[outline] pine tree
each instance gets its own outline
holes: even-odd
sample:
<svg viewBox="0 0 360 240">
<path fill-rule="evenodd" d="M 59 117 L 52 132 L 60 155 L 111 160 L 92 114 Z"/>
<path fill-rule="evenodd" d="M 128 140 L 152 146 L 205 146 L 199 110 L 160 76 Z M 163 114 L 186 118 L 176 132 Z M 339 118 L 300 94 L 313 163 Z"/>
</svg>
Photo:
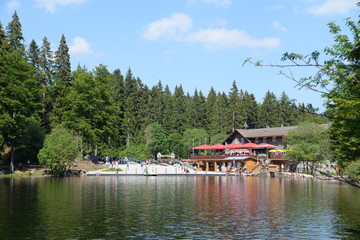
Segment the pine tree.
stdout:
<svg viewBox="0 0 360 240">
<path fill-rule="evenodd" d="M 258 103 L 257 103 L 254 95 L 253 94 L 249 94 L 246 90 L 243 96 L 243 113 L 245 117 L 245 121 L 243 126 L 242 127 L 242 128 L 246 128 L 247 127 L 251 129 L 256 128 L 258 116 Z"/>
<path fill-rule="evenodd" d="M 58 49 L 55 53 L 55 83 L 57 88 L 63 88 L 69 85 L 71 80 L 71 65 L 70 60 L 69 49 L 67 45 L 66 40 L 64 35 L 62 35 Z"/>
<path fill-rule="evenodd" d="M 6 42 L 6 38 L 5 31 L 4 31 L 2 23 L 0 21 L 0 48 L 3 48 Z"/>
<path fill-rule="evenodd" d="M 285 92 L 282 92 L 281 96 L 279 100 L 279 104 L 280 120 L 281 125 L 286 126 L 293 126 L 297 124 L 296 114 L 296 110 L 294 106 L 295 105 L 294 100 L 291 100 Z"/>
<path fill-rule="evenodd" d="M 136 80 L 133 76 L 131 69 L 129 68 L 126 74 L 124 84 L 124 108 L 125 108 L 123 121 L 122 125 L 124 129 L 123 130 L 125 134 L 126 141 L 126 145 L 129 146 L 136 134 L 137 124 L 137 113 L 138 109 L 136 107 L 137 88 L 137 84 Z"/>
<path fill-rule="evenodd" d="M 182 85 L 175 87 L 173 99 L 173 116 L 171 117 L 171 121 L 173 128 L 172 130 L 179 133 L 183 133 L 186 127 L 186 123 L 187 121 L 185 113 L 186 113 L 186 98 L 183 90 Z"/>
<path fill-rule="evenodd" d="M 11 170 L 14 170 L 14 151 L 21 143 L 27 119 L 38 114 L 38 90 L 36 87 L 34 76 L 34 68 L 26 60 L 25 55 L 23 50 L 24 48 L 21 42 L 22 38 L 21 25 L 15 12 L 13 19 L 9 24 L 5 38 L 12 41 L 11 47 L 0 47 L 0 91 L 1 95 L 0 100 L 0 136 L 2 136 L 4 143 L 11 149 Z"/>
<path fill-rule="evenodd" d="M 162 124 L 163 124 L 164 120 L 163 118 L 164 110 L 164 102 L 162 85 L 160 81 L 157 85 L 153 86 L 149 94 L 148 114 L 146 116 L 148 125 L 155 122 Z"/>
<path fill-rule="evenodd" d="M 51 50 L 50 43 L 48 42 L 46 37 L 43 37 L 42 44 L 39 53 L 39 58 L 40 80 L 39 78 L 42 100 L 42 121 L 45 128 L 50 132 L 50 113 L 53 107 L 53 102 L 51 96 L 51 90 L 53 82 L 54 74 L 54 64 L 53 53 Z"/>
<path fill-rule="evenodd" d="M 200 98 L 197 89 L 195 89 L 194 96 L 191 98 L 189 106 L 190 106 L 191 112 L 189 118 L 192 119 L 191 123 L 191 127 L 194 128 L 200 128 L 200 120 L 201 116 L 200 109 Z"/>
<path fill-rule="evenodd" d="M 200 128 L 206 128 L 208 122 L 206 118 L 206 98 L 203 94 L 202 91 L 199 91 L 199 100 L 198 113 L 199 111 L 198 118 L 198 124 Z"/>
<path fill-rule="evenodd" d="M 117 145 L 120 147 L 120 146 L 125 145 L 125 141 L 124 134 L 122 127 L 122 122 L 124 115 L 124 78 L 119 69 L 117 69 L 112 73 L 109 84 L 110 100 L 112 104 L 114 107 L 114 112 L 113 114 L 118 117 L 119 121 L 115 123 L 116 127 L 115 131 L 118 136 L 118 141 L 119 141 Z"/>
<path fill-rule="evenodd" d="M 212 86 L 207 96 L 206 102 L 205 105 L 205 111 L 207 123 L 205 127 L 205 128 L 210 135 L 211 136 L 217 134 L 219 130 L 218 125 L 218 117 L 216 109 L 217 95 L 213 87 Z"/>
<path fill-rule="evenodd" d="M 237 128 L 239 128 L 244 124 L 244 120 L 245 120 L 241 110 L 242 110 L 240 94 L 235 81 L 233 81 L 232 87 L 229 94 L 229 105 L 228 114 L 230 115 L 231 119 L 229 123 L 233 131 Z"/>
<path fill-rule="evenodd" d="M 31 41 L 31 42 L 27 53 L 29 61 L 36 69 L 39 69 L 40 63 L 40 50 L 38 46 L 34 40 Z"/>
<path fill-rule="evenodd" d="M 262 103 L 259 108 L 258 123 L 260 128 L 261 127 L 278 127 L 281 125 L 279 108 L 279 103 L 274 93 L 267 91 L 267 92 Z"/>
<path fill-rule="evenodd" d="M 134 139 L 136 143 L 143 143 L 143 139 L 142 132 L 146 127 L 147 120 L 146 117 L 148 113 L 149 97 L 149 91 L 148 87 L 144 84 L 142 83 L 141 79 L 137 77 L 136 80 L 137 87 L 136 98 L 136 107 L 137 111 L 136 116 L 136 129 L 135 134 L 136 138 Z"/>
<path fill-rule="evenodd" d="M 230 101 L 226 93 L 224 92 L 222 93 L 218 93 L 217 100 L 218 98 L 217 105 L 217 113 L 219 125 L 219 133 L 229 133 L 232 131 L 233 127 L 233 126 L 231 123 L 232 119 L 232 115 L 230 114 L 228 114 Z"/>
<path fill-rule="evenodd" d="M 25 53 L 25 48 L 23 44 L 24 40 L 24 38 L 22 32 L 22 27 L 18 16 L 16 11 L 15 11 L 12 17 L 12 21 L 10 21 L 6 29 L 6 31 L 9 47 L 11 51 L 19 51 L 23 56 Z"/>
<path fill-rule="evenodd" d="M 54 72 L 55 74 L 54 83 L 52 86 L 51 94 L 54 102 L 53 105 L 52 117 L 55 124 L 61 123 L 62 115 L 66 107 L 65 102 L 65 98 L 68 91 L 68 87 L 70 86 L 71 82 L 71 68 L 69 50 L 64 35 L 62 35 L 58 49 L 55 53 L 55 63 Z"/>
<path fill-rule="evenodd" d="M 50 41 L 49 43 L 46 37 L 44 37 L 42 41 L 42 43 L 39 56 L 39 62 L 40 68 L 42 71 L 43 77 L 43 81 L 45 86 L 51 86 L 54 76 L 54 56 L 52 51 L 51 50 Z"/>
<path fill-rule="evenodd" d="M 166 85 L 164 89 L 164 115 L 163 126 L 166 132 L 169 133 L 173 132 L 175 127 L 174 124 L 173 120 L 172 122 L 174 112 L 173 103 L 174 102 L 172 94 L 168 85 Z"/>
</svg>

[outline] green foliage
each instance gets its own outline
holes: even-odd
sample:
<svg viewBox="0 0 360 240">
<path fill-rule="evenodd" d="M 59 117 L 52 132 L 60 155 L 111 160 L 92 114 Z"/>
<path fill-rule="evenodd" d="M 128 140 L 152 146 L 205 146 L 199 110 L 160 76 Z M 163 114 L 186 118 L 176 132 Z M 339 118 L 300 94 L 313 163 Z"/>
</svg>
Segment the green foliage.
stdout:
<svg viewBox="0 0 360 240">
<path fill-rule="evenodd" d="M 289 131 L 289 135 L 286 139 L 286 143 L 288 144 L 288 150 L 287 155 L 290 159 L 300 161 L 306 162 L 306 171 L 311 173 L 315 173 L 316 169 L 319 165 L 322 160 L 328 159 L 330 147 L 329 142 L 329 137 L 328 132 L 325 125 L 321 125 L 314 123 L 304 122 L 297 127 L 293 130 Z"/>
<path fill-rule="evenodd" d="M 13 172 L 14 160 L 14 151 L 22 142 L 24 130 L 26 126 L 26 120 L 32 116 L 36 116 L 39 110 L 39 94 L 34 76 L 34 67 L 26 61 L 21 25 L 18 17 L 15 11 L 12 21 L 8 24 L 6 33 L 0 28 L 1 45 L 0 48 L 0 134 L 3 139 L 2 143 L 8 146 L 11 151 L 11 169 Z"/>
<path fill-rule="evenodd" d="M 356 181 L 360 181 L 360 160 L 358 160 L 350 163 L 345 169 L 344 174 L 348 176 L 351 179 Z"/>
<path fill-rule="evenodd" d="M 150 150 L 146 144 L 131 144 L 131 145 L 126 147 L 120 154 L 121 154 L 121 157 L 127 157 L 129 160 L 129 158 L 142 159 L 144 160 L 149 159 L 151 158 L 151 154 Z"/>
<path fill-rule="evenodd" d="M 183 139 L 182 135 L 178 133 L 171 133 L 168 137 L 168 148 L 170 153 L 174 153 L 177 159 L 178 158 L 187 158 L 188 156 L 188 150 L 185 145 Z"/>
<path fill-rule="evenodd" d="M 66 109 L 66 96 L 68 92 L 71 81 L 71 68 L 69 50 L 64 35 L 62 35 L 58 49 L 55 53 L 54 76 L 54 83 L 51 88 L 51 94 L 53 99 L 52 122 L 56 125 L 61 123 L 62 115 Z"/>
<path fill-rule="evenodd" d="M 78 66 L 77 70 L 71 71 L 69 49 L 63 34 L 56 52 L 52 53 L 49 41 L 44 36 L 40 49 L 32 39 L 25 54 L 21 25 L 16 12 L 5 31 L 0 23 L 0 146 L 19 150 L 18 154 L 12 154 L 19 161 L 30 159 L 36 162 L 35 156 L 42 143 L 41 128 L 48 134 L 57 124 L 66 127 L 78 140 L 78 145 L 82 154 L 121 156 L 120 149 L 140 158 L 159 152 L 164 153 L 174 152 L 176 156 L 186 158 L 190 148 L 194 145 L 220 143 L 234 129 L 246 126 L 252 128 L 269 126 L 294 125 L 300 119 L 307 119 L 311 117 L 302 112 L 308 110 L 308 106 L 297 105 L 284 94 L 279 99 L 273 94 L 259 106 L 253 94 L 238 88 L 235 80 L 228 93 L 216 92 L 212 87 L 207 96 L 196 89 L 193 95 L 185 93 L 181 85 L 175 87 L 173 93 L 167 85 L 163 86 L 161 82 L 151 88 L 142 83 L 141 79 L 134 76 L 130 68 L 124 77 L 118 68 L 111 74 L 105 65 L 100 64 L 90 71 L 83 67 Z M 140 149 L 135 147 L 146 142 L 147 153 L 143 156 Z M 35 140 L 37 144 L 30 144 L 29 135 L 31 131 Z M 271 117 L 264 120 L 265 112 Z M 318 55 L 314 53 L 311 58 L 317 59 Z M 29 119 L 35 119 L 33 123 L 29 124 Z M 299 57 L 291 55 L 292 59 Z M 346 105 L 355 107 L 352 103 Z M 277 106 L 280 110 L 276 111 Z"/>
<path fill-rule="evenodd" d="M 126 137 L 126 144 L 128 147 L 136 134 L 137 124 L 137 98 L 137 84 L 136 80 L 133 76 L 131 69 L 129 68 L 126 74 L 125 80 L 124 83 L 124 107 L 126 110 L 124 113 L 122 121 L 122 125 L 124 133 Z"/>
<path fill-rule="evenodd" d="M 270 127 L 274 127 L 279 126 L 281 125 L 280 112 L 280 105 L 275 94 L 269 91 L 268 90 L 263 101 L 259 108 L 258 121 L 259 127 L 261 128 L 269 126 Z"/>
<path fill-rule="evenodd" d="M 30 62 L 35 68 L 39 68 L 40 60 L 39 56 L 40 54 L 40 50 L 37 45 L 35 41 L 33 40 L 32 40 L 29 47 L 28 54 L 28 58 Z"/>
<path fill-rule="evenodd" d="M 8 41 L 10 51 L 17 51 L 24 55 L 25 49 L 23 44 L 24 38 L 22 32 L 22 27 L 18 16 L 16 11 L 15 11 L 12 17 L 12 19 L 9 23 L 6 29 L 6 33 Z"/>
<path fill-rule="evenodd" d="M 28 163 L 29 161 L 32 165 L 33 164 L 38 162 L 37 157 L 38 154 L 40 150 L 43 146 L 45 135 L 44 136 L 44 131 L 37 121 L 32 118 L 26 121 L 25 127 L 23 135 L 23 139 L 20 146 L 17 149 L 17 153 L 16 155 L 18 159 L 18 162 Z"/>
<path fill-rule="evenodd" d="M 183 135 L 183 140 L 186 148 L 189 149 L 195 146 L 204 144 L 208 144 L 209 140 L 209 136 L 205 129 L 186 129 Z"/>
<path fill-rule="evenodd" d="M 297 126 L 294 130 L 289 131 L 289 135 L 286 139 L 286 142 L 290 151 L 286 154 L 292 159 L 297 160 L 323 160 L 325 157 L 327 152 L 325 151 L 329 148 L 326 144 L 329 138 L 325 126 L 313 123 L 305 122 Z"/>
<path fill-rule="evenodd" d="M 165 131 L 162 126 L 158 123 L 151 123 L 145 130 L 145 134 L 146 142 L 152 155 L 156 155 L 159 152 L 163 154 L 168 154 L 168 142 L 167 137 Z"/>
<path fill-rule="evenodd" d="M 360 148 L 358 147 L 360 143 L 360 92 L 360 56 L 359 52 L 360 40 L 360 21 L 354 22 L 349 18 L 344 21 L 350 31 L 351 36 L 347 35 L 343 33 L 341 27 L 332 22 L 328 24 L 330 31 L 334 36 L 334 43 L 331 47 L 326 47 L 323 52 L 329 57 L 323 64 L 319 64 L 319 57 L 320 53 L 316 51 L 309 55 L 305 56 L 295 54 L 285 53 L 282 60 L 288 60 L 294 63 L 294 66 L 313 66 L 320 70 L 314 76 L 306 77 L 299 80 L 294 79 L 300 87 L 305 87 L 314 91 L 321 92 L 326 99 L 327 111 L 327 115 L 332 121 L 330 132 L 333 150 L 334 159 L 338 160 L 340 166 L 345 166 L 350 162 L 358 160 L 360 155 Z"/>
<path fill-rule="evenodd" d="M 187 101 L 182 87 L 181 85 L 175 87 L 172 104 L 172 113 L 170 117 L 170 122 L 172 131 L 170 132 L 174 132 L 183 133 L 186 127 L 186 121 L 187 123 L 186 115 L 183 113 L 186 113 L 186 109 Z"/>
<path fill-rule="evenodd" d="M 243 114 L 243 108 L 241 99 L 242 97 L 242 92 L 239 92 L 238 88 L 235 81 L 233 81 L 232 88 L 230 89 L 229 98 L 229 105 L 225 108 L 228 110 L 227 113 L 228 114 L 230 118 L 228 119 L 230 120 L 229 125 L 231 126 L 232 130 L 232 131 L 238 128 L 243 125 L 245 121 L 245 117 Z"/>
<path fill-rule="evenodd" d="M 228 134 L 224 133 L 220 133 L 210 136 L 210 140 L 209 144 L 212 145 L 222 143 L 228 136 Z"/>
<path fill-rule="evenodd" d="M 61 89 L 70 84 L 71 78 L 71 67 L 69 49 L 67 45 L 66 40 L 64 35 L 62 35 L 58 49 L 55 53 L 55 74 L 56 80 L 55 78 L 57 88 L 61 88 L 57 91 L 60 91 L 59 94 L 62 94 Z"/>
<path fill-rule="evenodd" d="M 281 71 L 280 74 L 295 82 L 300 89 L 305 88 L 322 94 L 325 99 L 327 110 L 325 114 L 332 122 L 330 129 L 332 148 L 333 160 L 337 160 L 340 166 L 344 167 L 354 161 L 358 161 L 360 154 L 360 71 L 360 20 L 356 22 L 347 17 L 345 24 L 348 29 L 348 33 L 344 33 L 339 25 L 331 21 L 328 25 L 331 34 L 333 34 L 334 44 L 325 48 L 322 52 L 326 55 L 326 59 L 322 64 L 320 60 L 323 58 L 320 51 L 315 51 L 307 55 L 285 52 L 281 60 L 287 62 L 287 64 L 281 65 L 267 65 L 273 67 L 286 68 L 297 67 L 314 67 L 317 72 L 314 76 L 295 78 L 291 71 L 288 73 Z M 314 116 L 316 113 L 313 108 L 302 107 L 303 111 L 298 117 L 299 120 L 303 118 L 310 119 L 309 114 Z M 257 66 L 266 66 L 259 62 L 253 63 L 249 58 L 244 63 L 250 62 Z M 323 118 L 312 118 L 318 122 L 323 121 Z"/>
<path fill-rule="evenodd" d="M 40 151 L 38 155 L 39 163 L 50 167 L 53 174 L 58 175 L 63 175 L 64 173 L 71 165 L 75 160 L 78 155 L 79 151 L 76 140 L 69 130 L 62 127 L 55 127 L 51 132 L 45 139 L 44 146 Z"/>
</svg>

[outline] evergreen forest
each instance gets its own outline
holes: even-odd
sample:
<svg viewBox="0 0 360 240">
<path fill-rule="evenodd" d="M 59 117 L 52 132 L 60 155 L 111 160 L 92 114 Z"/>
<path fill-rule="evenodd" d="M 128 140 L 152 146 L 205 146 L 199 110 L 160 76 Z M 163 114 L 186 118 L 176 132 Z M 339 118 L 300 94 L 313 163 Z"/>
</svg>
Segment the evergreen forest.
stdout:
<svg viewBox="0 0 360 240">
<path fill-rule="evenodd" d="M 0 24 L 0 136 L 1 164 L 38 163 L 38 153 L 43 146 L 45 137 L 60 127 L 71 133 L 79 151 L 79 157 L 92 156 L 108 156 L 144 158 L 150 158 L 160 152 L 164 154 L 175 153 L 177 158 L 187 158 L 191 148 L 195 145 L 220 143 L 236 128 L 255 128 L 292 126 L 307 120 L 323 123 L 325 119 L 316 114 L 317 110 L 309 104 L 298 103 L 284 92 L 279 97 L 269 90 L 260 101 L 251 93 L 238 88 L 235 80 L 227 92 L 220 92 L 212 88 L 207 94 L 198 89 L 191 93 L 185 92 L 180 82 L 174 89 L 159 81 L 156 86 L 148 86 L 129 68 L 124 71 L 117 69 L 110 71 L 103 63 L 90 70 L 82 65 L 72 69 L 70 55 L 65 36 L 61 37 L 57 50 L 53 52 L 49 42 L 45 36 L 40 45 L 33 40 L 26 44 L 19 18 L 16 12 L 6 27 Z"/>
</svg>

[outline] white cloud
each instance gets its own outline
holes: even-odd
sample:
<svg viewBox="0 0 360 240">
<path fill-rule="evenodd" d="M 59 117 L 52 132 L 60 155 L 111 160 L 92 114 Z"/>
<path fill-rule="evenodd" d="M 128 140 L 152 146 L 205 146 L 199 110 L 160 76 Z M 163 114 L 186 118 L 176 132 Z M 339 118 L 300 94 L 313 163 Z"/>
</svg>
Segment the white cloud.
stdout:
<svg viewBox="0 0 360 240">
<path fill-rule="evenodd" d="M 359 0 L 327 0 L 322 3 L 322 4 L 314 6 L 309 9 L 309 12 L 316 15 L 336 14 L 346 14 L 353 8 L 357 8 L 356 4 Z"/>
<path fill-rule="evenodd" d="M 231 5 L 232 1 L 233 0 L 203 0 L 204 2 L 209 4 L 213 4 L 217 6 L 225 7 L 229 7 Z"/>
<path fill-rule="evenodd" d="M 213 24 L 211 24 L 212 26 L 217 27 L 225 27 L 227 24 L 227 20 L 225 19 L 220 18 L 216 18 Z"/>
<path fill-rule="evenodd" d="M 91 44 L 90 44 L 84 39 L 80 37 L 75 37 L 73 40 L 73 44 L 69 47 L 69 51 L 71 55 L 90 55 L 94 53 L 94 52 L 91 48 Z"/>
<path fill-rule="evenodd" d="M 287 32 L 288 30 L 287 28 L 283 26 L 280 22 L 276 21 L 274 21 L 273 20 L 272 25 L 274 28 L 284 32 Z"/>
<path fill-rule="evenodd" d="M 47 12 L 52 12 L 56 11 L 57 7 L 60 6 L 66 6 L 74 4 L 81 4 L 87 1 L 88 0 L 36 0 L 37 4 L 36 6 L 40 8 L 45 8 Z"/>
<path fill-rule="evenodd" d="M 243 47 L 252 48 L 277 48 L 280 44 L 280 40 L 276 38 L 272 38 L 256 39 L 247 34 L 245 31 L 238 30 L 216 29 L 204 29 L 187 36 L 187 41 L 194 42 L 202 43 L 206 49 L 214 50 L 215 49 L 234 49 Z"/>
<path fill-rule="evenodd" d="M 156 40 L 161 38 L 171 40 L 177 40 L 177 38 L 182 35 L 181 34 L 186 32 L 190 29 L 192 28 L 192 21 L 190 17 L 184 14 L 180 13 L 173 13 L 170 18 L 165 18 L 161 19 L 149 24 L 146 30 L 143 35 L 144 38 L 148 40 Z"/>
<path fill-rule="evenodd" d="M 16 0 L 11 0 L 13 1 L 9 1 L 6 5 L 7 9 L 12 11 L 18 9 L 20 7 L 20 3 Z"/>
<path fill-rule="evenodd" d="M 244 31 L 235 29 L 231 30 L 228 30 L 224 28 L 216 27 L 190 32 L 192 29 L 192 19 L 186 15 L 181 13 L 177 13 L 168 18 L 164 18 L 149 24 L 143 35 L 143 38 L 152 41 L 161 39 L 165 40 L 189 43 L 202 43 L 205 49 L 234 49 L 243 47 L 252 48 L 277 48 L 280 44 L 280 40 L 276 38 L 269 38 L 257 39 L 249 35 Z M 225 24 L 227 23 L 221 20 L 221 24 Z"/>
</svg>

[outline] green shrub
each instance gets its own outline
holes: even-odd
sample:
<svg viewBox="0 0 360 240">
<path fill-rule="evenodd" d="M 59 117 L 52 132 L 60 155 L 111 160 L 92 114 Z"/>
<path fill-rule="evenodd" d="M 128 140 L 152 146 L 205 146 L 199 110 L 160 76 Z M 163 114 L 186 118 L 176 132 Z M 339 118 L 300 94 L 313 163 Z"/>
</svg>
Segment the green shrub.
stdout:
<svg viewBox="0 0 360 240">
<path fill-rule="evenodd" d="M 360 181 L 360 160 L 358 160 L 351 163 L 346 167 L 345 171 L 345 175 L 348 175 L 349 178 L 355 181 Z"/>
</svg>

